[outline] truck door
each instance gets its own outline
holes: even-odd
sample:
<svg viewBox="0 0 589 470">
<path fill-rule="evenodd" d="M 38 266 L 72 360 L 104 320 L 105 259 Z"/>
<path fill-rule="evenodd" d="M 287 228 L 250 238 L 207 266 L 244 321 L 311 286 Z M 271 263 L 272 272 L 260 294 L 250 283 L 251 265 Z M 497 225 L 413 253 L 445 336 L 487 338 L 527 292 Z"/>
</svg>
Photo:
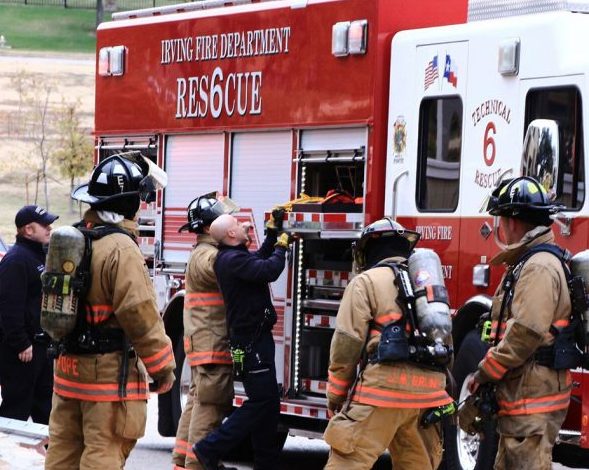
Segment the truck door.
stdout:
<svg viewBox="0 0 589 470">
<path fill-rule="evenodd" d="M 400 223 L 419 232 L 422 240 L 419 246 L 434 249 L 441 257 L 446 285 L 449 290 L 451 304 L 454 308 L 456 299 L 461 216 L 461 165 L 463 158 L 463 129 L 468 53 L 468 42 L 461 42 L 423 45 L 403 44 L 404 37 L 393 43 L 389 124 L 389 139 L 387 163 L 387 200 L 385 204 L 385 214 L 397 216 Z M 407 72 L 407 68 L 413 65 L 416 75 Z"/>
</svg>

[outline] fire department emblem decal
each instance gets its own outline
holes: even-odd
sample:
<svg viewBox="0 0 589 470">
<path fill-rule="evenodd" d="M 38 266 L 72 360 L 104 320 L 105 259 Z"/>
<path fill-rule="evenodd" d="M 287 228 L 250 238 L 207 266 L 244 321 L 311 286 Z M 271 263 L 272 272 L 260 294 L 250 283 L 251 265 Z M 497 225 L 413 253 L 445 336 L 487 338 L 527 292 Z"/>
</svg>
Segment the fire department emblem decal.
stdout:
<svg viewBox="0 0 589 470">
<path fill-rule="evenodd" d="M 406 147 L 407 132 L 406 129 L 406 123 L 405 119 L 400 115 L 395 121 L 393 127 L 393 149 L 395 157 L 395 161 L 405 153 Z"/>
</svg>

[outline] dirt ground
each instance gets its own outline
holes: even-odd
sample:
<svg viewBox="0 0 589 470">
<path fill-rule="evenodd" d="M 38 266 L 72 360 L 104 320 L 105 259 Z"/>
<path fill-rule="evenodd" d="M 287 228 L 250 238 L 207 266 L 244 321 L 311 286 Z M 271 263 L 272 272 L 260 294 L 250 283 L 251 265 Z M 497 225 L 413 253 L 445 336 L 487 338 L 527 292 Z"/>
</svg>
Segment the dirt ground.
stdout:
<svg viewBox="0 0 589 470">
<path fill-rule="evenodd" d="M 23 108 L 21 96 L 15 86 L 14 77 L 23 72 L 38 79 L 38 83 L 50 86 L 49 101 L 49 128 L 54 127 L 56 110 L 64 103 L 79 102 L 81 126 L 90 133 L 93 127 L 94 115 L 94 105 L 95 59 L 93 54 L 62 54 L 23 52 L 7 49 L 0 49 L 0 236 L 9 243 L 14 242 L 14 214 L 23 204 L 38 203 L 45 206 L 43 186 L 39 184 L 37 200 L 35 200 L 36 187 L 35 178 L 40 161 L 31 136 L 15 130 L 15 123 L 27 110 Z M 69 224 L 79 218 L 79 210 L 71 214 L 69 198 L 70 184 L 55 167 L 50 167 L 48 188 L 49 198 L 49 210 L 61 216 L 54 226 Z M 49 134 L 48 146 L 55 146 L 56 135 L 54 128 Z M 27 90 L 38 96 L 42 93 L 38 90 Z"/>
</svg>

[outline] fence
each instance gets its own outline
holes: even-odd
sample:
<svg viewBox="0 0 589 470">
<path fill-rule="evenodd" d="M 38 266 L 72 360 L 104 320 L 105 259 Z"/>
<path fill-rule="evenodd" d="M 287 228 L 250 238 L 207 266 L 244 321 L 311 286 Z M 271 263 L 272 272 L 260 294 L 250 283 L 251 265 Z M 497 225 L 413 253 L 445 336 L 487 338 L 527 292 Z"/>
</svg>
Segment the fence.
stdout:
<svg viewBox="0 0 589 470">
<path fill-rule="evenodd" d="M 105 11 L 116 11 L 131 10 L 163 6 L 181 3 L 191 0 L 103 0 L 103 4 Z M 97 5 L 97 0 L 0 0 L 0 5 L 5 4 L 35 5 L 38 6 L 56 6 L 68 8 L 91 9 L 96 9 Z"/>
</svg>

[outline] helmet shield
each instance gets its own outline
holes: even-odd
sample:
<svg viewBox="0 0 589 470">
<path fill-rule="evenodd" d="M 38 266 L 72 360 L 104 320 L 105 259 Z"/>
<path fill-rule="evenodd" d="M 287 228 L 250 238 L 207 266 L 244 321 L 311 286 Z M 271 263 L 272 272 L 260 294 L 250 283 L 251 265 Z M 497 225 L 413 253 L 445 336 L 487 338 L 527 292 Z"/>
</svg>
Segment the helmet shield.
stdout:
<svg viewBox="0 0 589 470">
<path fill-rule="evenodd" d="M 375 222 L 365 227 L 362 232 L 360 238 L 353 246 L 353 253 L 356 270 L 361 271 L 367 268 L 368 260 L 366 255 L 369 250 L 378 245 L 382 247 L 389 246 L 389 251 L 408 258 L 418 242 L 420 238 L 420 234 L 414 231 L 408 230 L 390 217 L 386 217 Z M 386 249 L 381 252 L 386 253 Z"/>
<path fill-rule="evenodd" d="M 154 201 L 156 192 L 158 189 L 162 189 L 166 187 L 168 182 L 168 177 L 166 172 L 139 152 L 128 152 L 128 158 L 140 166 L 143 170 L 144 178 L 140 181 L 138 190 L 141 200 L 148 203 Z"/>
</svg>

